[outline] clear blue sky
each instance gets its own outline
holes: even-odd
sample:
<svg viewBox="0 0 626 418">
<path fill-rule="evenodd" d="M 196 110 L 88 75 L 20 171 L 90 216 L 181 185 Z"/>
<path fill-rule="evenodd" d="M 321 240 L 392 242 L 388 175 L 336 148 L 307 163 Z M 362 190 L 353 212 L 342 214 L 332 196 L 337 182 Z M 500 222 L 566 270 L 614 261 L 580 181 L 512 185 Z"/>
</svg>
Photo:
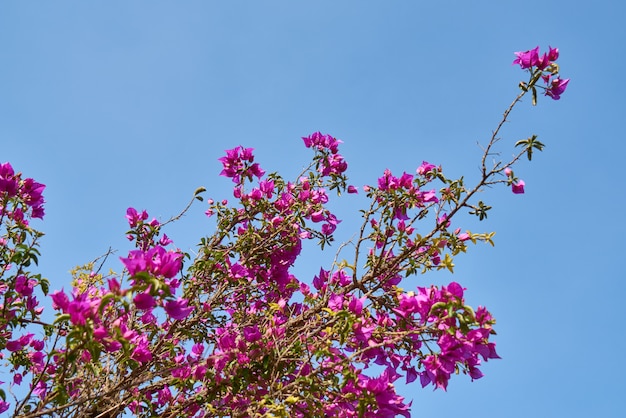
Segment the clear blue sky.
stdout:
<svg viewBox="0 0 626 418">
<path fill-rule="evenodd" d="M 0 161 L 10 161 L 16 169 L 46 184 L 47 216 L 38 226 L 46 232 L 40 268 L 56 288 L 68 285 L 68 269 L 104 253 L 110 245 L 123 253 L 130 247 L 124 237 L 126 207 L 134 206 L 164 220 L 178 212 L 201 184 L 216 198 L 229 197 L 229 181 L 218 177 L 221 151 L 240 144 L 256 148 L 258 160 L 266 170 L 296 174 L 310 155 L 299 138 L 317 130 L 340 137 L 354 184 L 373 183 L 384 169 L 412 171 L 424 160 L 443 165 L 448 173 L 475 178 L 480 151 L 476 143 L 487 139 L 525 74 L 511 64 L 514 51 L 549 45 L 560 47 L 562 74 L 572 80 L 560 103 L 543 98 L 535 109 L 527 101 L 514 114 L 502 137 L 510 144 L 535 132 L 548 147 L 534 162 L 521 164 L 515 172 L 527 182 L 526 195 L 517 196 L 504 189 L 489 190 L 483 198 L 495 207 L 481 229 L 497 231 L 495 248 L 479 246 L 457 259 L 455 279 L 467 287 L 469 302 L 488 306 L 497 318 L 497 344 L 502 360 L 487 363 L 484 378 L 471 384 L 463 375 L 451 381 L 448 393 L 404 386 L 400 391 L 413 401 L 414 416 L 467 417 L 624 417 L 626 379 L 619 360 L 626 349 L 626 328 L 623 317 L 625 285 L 623 245 L 625 190 L 623 176 L 625 147 L 623 129 L 625 88 L 621 76 L 626 63 L 623 2 L 417 1 L 227 1 L 89 1 L 4 1 L 0 6 Z M 168 232 L 179 246 L 188 251 L 211 226 L 202 214 L 206 207 L 199 203 L 187 217 Z M 434 274 L 415 278 L 415 286 L 450 281 L 452 277 Z M 312 274 L 319 269 L 316 258 L 298 264 L 299 274 Z M 349 237 L 357 221 L 349 217 L 341 225 Z M 504 157 L 512 148 L 502 147 Z"/>
</svg>

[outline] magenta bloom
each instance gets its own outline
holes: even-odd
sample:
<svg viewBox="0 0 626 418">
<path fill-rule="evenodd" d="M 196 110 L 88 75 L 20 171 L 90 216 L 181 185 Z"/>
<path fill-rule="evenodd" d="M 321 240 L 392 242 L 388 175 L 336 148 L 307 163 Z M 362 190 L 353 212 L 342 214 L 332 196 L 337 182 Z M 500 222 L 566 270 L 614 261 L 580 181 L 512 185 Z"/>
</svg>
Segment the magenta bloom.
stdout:
<svg viewBox="0 0 626 418">
<path fill-rule="evenodd" d="M 242 177 L 247 177 L 251 179 L 253 175 L 259 178 L 265 173 L 258 164 L 246 164 L 246 162 L 251 163 L 254 161 L 253 148 L 244 148 L 240 146 L 230 150 L 226 150 L 226 156 L 218 159 L 223 164 L 223 169 L 219 175 L 231 178 L 233 182 L 237 183 L 241 182 Z"/>
<path fill-rule="evenodd" d="M 143 335 L 137 339 L 137 344 L 131 355 L 131 358 L 141 363 L 144 363 L 152 359 L 152 354 L 149 349 L 149 344 L 147 339 L 145 335 Z"/>
<path fill-rule="evenodd" d="M 143 310 L 152 309 L 155 305 L 155 301 L 152 295 L 147 291 L 145 292 L 139 293 L 135 296 L 133 300 L 137 309 Z"/>
<path fill-rule="evenodd" d="M 18 340 L 13 340 L 11 341 L 7 341 L 5 346 L 8 351 L 13 352 L 18 351 L 22 349 L 24 345 Z"/>
<path fill-rule="evenodd" d="M 188 301 L 182 298 L 177 299 L 176 301 L 171 300 L 166 303 L 164 307 L 168 315 L 173 319 L 178 320 L 182 320 L 186 318 L 190 314 L 194 307 L 188 307 Z"/>
<path fill-rule="evenodd" d="M 158 276 L 162 276 L 166 278 L 173 278 L 180 270 L 182 263 L 182 259 L 183 255 L 175 251 L 168 251 L 160 246 L 155 246 L 147 251 L 135 250 L 129 252 L 128 258 L 121 257 L 120 259 L 130 274 L 132 276 L 145 271 Z"/>
<path fill-rule="evenodd" d="M 525 183 L 523 180 L 520 180 L 515 183 L 512 184 L 512 189 L 513 193 L 518 194 L 522 194 L 524 193 L 524 189 Z"/>
<path fill-rule="evenodd" d="M 257 341 L 261 339 L 262 335 L 258 329 L 256 325 L 248 327 L 245 327 L 243 331 L 244 337 L 245 338 L 247 342 L 252 343 Z"/>
<path fill-rule="evenodd" d="M 69 304 L 69 299 L 65 293 L 61 290 L 60 291 L 56 291 L 49 296 L 52 298 L 53 304 L 53 309 L 58 310 L 60 309 L 64 311 L 66 310 Z"/>
<path fill-rule="evenodd" d="M 69 313 L 71 322 L 76 325 L 85 325 L 86 321 L 91 315 L 92 312 L 91 305 L 86 299 L 86 294 L 82 294 L 76 298 L 68 304 L 66 313 Z"/>
<path fill-rule="evenodd" d="M 417 174 L 422 175 L 422 176 L 426 174 L 436 168 L 436 166 L 432 164 L 425 161 L 423 161 L 421 165 L 417 169 Z"/>
<path fill-rule="evenodd" d="M 140 213 L 135 209 L 131 207 L 128 207 L 126 217 L 128 221 L 131 228 L 133 228 L 137 226 L 137 224 L 147 219 L 148 218 L 148 214 L 145 210 Z"/>
<path fill-rule="evenodd" d="M 0 192 L 6 192 L 9 196 L 13 196 L 16 194 L 18 187 L 18 179 L 15 175 L 14 171 L 10 163 L 9 162 L 5 163 L 0 163 Z"/>
<path fill-rule="evenodd" d="M 134 250 L 129 252 L 128 258 L 124 258 L 120 257 L 120 259 L 127 269 L 130 275 L 133 276 L 140 272 L 146 271 L 148 268 L 148 264 L 143 251 L 139 250 Z"/>
<path fill-rule="evenodd" d="M 526 51 L 522 52 L 517 52 L 513 53 L 518 57 L 513 61 L 513 65 L 518 63 L 522 69 L 526 69 L 535 66 L 539 63 L 539 45 L 537 47 L 531 50 Z"/>
<path fill-rule="evenodd" d="M 181 268 L 183 255 L 174 251 L 166 251 L 163 247 L 157 246 L 149 250 L 146 255 L 152 266 L 152 270 L 155 274 L 163 276 L 167 278 L 172 278 L 179 272 Z"/>
<path fill-rule="evenodd" d="M 22 192 L 25 202 L 30 206 L 41 206 L 44 202 L 42 194 L 45 187 L 43 184 L 36 182 L 31 178 L 28 178 L 24 180 L 22 187 Z"/>
<path fill-rule="evenodd" d="M 330 135 L 325 135 L 320 132 L 316 132 L 306 137 L 302 137 L 303 140 L 306 147 L 309 148 L 313 147 L 323 151 L 324 149 L 328 149 L 332 154 L 337 154 L 339 144 L 343 143 Z"/>
<path fill-rule="evenodd" d="M 37 283 L 37 281 L 33 279 L 29 279 L 22 275 L 17 277 L 15 284 L 15 288 L 16 292 L 17 292 L 23 296 L 28 296 L 32 295 L 34 287 Z"/>
<path fill-rule="evenodd" d="M 568 83 L 570 79 L 564 79 L 557 78 L 552 80 L 550 87 L 547 89 L 545 94 L 555 100 L 559 100 L 561 95 L 566 89 Z"/>
<path fill-rule="evenodd" d="M 559 56 L 559 52 L 558 48 L 555 48 L 549 47 L 548 58 L 551 61 L 555 61 L 557 60 Z"/>
</svg>

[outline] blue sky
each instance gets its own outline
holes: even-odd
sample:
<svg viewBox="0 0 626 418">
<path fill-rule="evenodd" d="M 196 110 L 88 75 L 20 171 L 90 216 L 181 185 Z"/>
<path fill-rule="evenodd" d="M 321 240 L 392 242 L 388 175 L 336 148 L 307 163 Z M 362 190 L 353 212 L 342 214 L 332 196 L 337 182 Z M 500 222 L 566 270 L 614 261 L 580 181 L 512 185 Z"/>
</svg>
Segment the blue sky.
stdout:
<svg viewBox="0 0 626 418">
<path fill-rule="evenodd" d="M 299 138 L 317 130 L 340 137 L 353 184 L 373 184 L 386 167 L 395 172 L 412 171 L 424 160 L 443 165 L 448 174 L 476 179 L 480 150 L 476 142 L 485 142 L 526 75 L 511 63 L 515 51 L 551 45 L 560 48 L 561 73 L 572 81 L 559 103 L 542 97 L 536 109 L 526 101 L 514 113 L 503 134 L 503 156 L 510 155 L 514 141 L 536 133 L 547 146 L 543 153 L 514 170 L 527 182 L 526 195 L 518 196 L 503 188 L 486 191 L 483 199 L 494 206 L 487 222 L 477 226 L 469 217 L 461 227 L 496 231 L 496 247 L 478 246 L 456 260 L 456 275 L 435 274 L 414 278 L 415 286 L 457 280 L 466 287 L 469 303 L 486 305 L 498 319 L 496 340 L 502 360 L 484 365 L 485 378 L 473 383 L 461 376 L 451 382 L 447 393 L 411 386 L 399 390 L 413 401 L 414 416 L 549 417 L 620 417 L 624 415 L 626 381 L 619 362 L 626 346 L 623 312 L 624 282 L 622 244 L 624 235 L 623 128 L 625 88 L 619 77 L 625 64 L 624 6 L 619 1 L 574 2 L 410 1 L 263 1 L 189 1 L 25 2 L 9 1 L 0 3 L 0 161 L 10 161 L 17 170 L 46 184 L 47 216 L 37 227 L 46 232 L 40 269 L 57 288 L 68 285 L 69 269 L 116 247 L 121 255 L 130 248 L 124 237 L 126 207 L 135 206 L 164 221 L 182 209 L 198 185 L 204 185 L 213 198 L 229 197 L 229 181 L 218 176 L 222 151 L 240 144 L 255 148 L 258 162 L 267 170 L 296 175 L 310 155 Z M 168 233 L 182 249 L 192 250 L 200 235 L 212 231 L 200 203 Z M 343 233 L 350 237 L 357 223 L 354 201 L 339 202 Z M 320 260 L 304 256 L 297 268 L 300 276 L 318 272 Z"/>
</svg>

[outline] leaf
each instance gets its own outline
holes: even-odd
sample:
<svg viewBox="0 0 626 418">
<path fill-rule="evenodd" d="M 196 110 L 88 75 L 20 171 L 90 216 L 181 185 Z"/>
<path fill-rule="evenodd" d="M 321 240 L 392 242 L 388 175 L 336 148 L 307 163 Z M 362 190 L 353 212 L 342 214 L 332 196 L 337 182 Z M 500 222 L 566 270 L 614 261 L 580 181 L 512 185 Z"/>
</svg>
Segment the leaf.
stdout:
<svg viewBox="0 0 626 418">
<path fill-rule="evenodd" d="M 70 315 L 68 314 L 62 314 L 58 316 L 57 317 L 52 324 L 56 324 L 61 323 L 63 322 L 71 320 L 70 319 Z"/>
<path fill-rule="evenodd" d="M 41 278 L 39 281 L 42 291 L 45 294 L 43 295 L 48 295 L 49 291 L 49 281 L 45 278 Z"/>
<path fill-rule="evenodd" d="M 101 315 L 105 307 L 109 302 L 109 301 L 115 297 L 116 296 L 112 293 L 107 293 L 102 297 L 98 310 L 98 311 Z"/>
<path fill-rule="evenodd" d="M 446 253 L 444 259 L 441 263 L 444 266 L 452 273 L 454 273 L 453 268 L 454 270 L 454 266 L 453 259 L 450 255 L 451 254 Z"/>
<path fill-rule="evenodd" d="M 519 87 L 522 91 L 527 92 L 528 90 L 528 88 L 525 82 L 520 82 L 519 85 Z"/>
</svg>

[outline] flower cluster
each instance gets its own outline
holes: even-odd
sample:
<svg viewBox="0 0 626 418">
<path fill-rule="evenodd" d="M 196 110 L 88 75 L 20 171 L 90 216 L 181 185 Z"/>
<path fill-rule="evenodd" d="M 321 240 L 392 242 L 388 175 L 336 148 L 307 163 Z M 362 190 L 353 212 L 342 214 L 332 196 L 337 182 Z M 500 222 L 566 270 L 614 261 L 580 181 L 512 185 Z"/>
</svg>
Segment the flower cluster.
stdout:
<svg viewBox="0 0 626 418">
<path fill-rule="evenodd" d="M 6 216 L 10 219 L 28 226 L 28 222 L 25 216 L 42 219 L 44 215 L 44 200 L 42 195 L 45 185 L 37 182 L 31 178 L 21 179 L 21 173 L 15 173 L 11 164 L 7 163 L 0 163 L 0 216 L 4 218 Z"/>
<path fill-rule="evenodd" d="M 33 333 L 24 330 L 25 326 L 37 320 L 43 311 L 35 291 L 40 288 L 47 292 L 48 281 L 39 274 L 31 272 L 30 268 L 38 262 L 38 240 L 44 235 L 32 228 L 28 219 L 38 218 L 43 220 L 44 210 L 43 185 L 30 178 L 22 179 L 21 173 L 16 173 L 9 162 L 0 164 L 0 341 L 0 359 L 8 359 L 11 366 L 10 371 L 13 375 L 12 384 L 20 384 L 26 369 L 41 373 L 45 367 L 44 341 Z M 8 410 L 9 404 L 6 400 L 4 389 L 0 388 L 0 413 Z"/>
<path fill-rule="evenodd" d="M 244 178 L 252 179 L 252 176 L 256 176 L 260 178 L 264 173 L 261 169 L 258 163 L 253 163 L 254 157 L 252 153 L 253 148 L 244 148 L 239 146 L 226 152 L 226 156 L 219 159 L 219 160 L 223 165 L 223 169 L 220 175 L 231 178 L 233 182 L 240 184 Z"/>
<path fill-rule="evenodd" d="M 347 170 L 347 164 L 342 156 L 338 152 L 338 145 L 343 142 L 329 135 L 325 135 L 317 132 L 302 138 L 306 147 L 309 148 L 314 148 L 320 152 L 319 158 L 317 160 L 317 169 L 321 172 L 323 176 L 336 175 L 340 175 Z"/>
<path fill-rule="evenodd" d="M 546 85 L 544 88 L 545 94 L 555 100 L 559 100 L 561 95 L 564 93 L 570 80 L 561 78 L 558 74 L 559 68 L 556 62 L 559 56 L 559 52 L 558 48 L 549 47 L 549 52 L 539 55 L 539 47 L 523 52 L 514 52 L 517 58 L 513 61 L 513 65 L 518 64 L 522 69 L 526 69 L 532 74 L 531 81 L 528 85 L 522 87 L 531 88 L 540 76 Z"/>
<path fill-rule="evenodd" d="M 478 307 L 476 315 L 470 307 L 465 305 L 463 297 L 464 290 L 457 282 L 453 282 L 439 289 L 434 286 L 428 289 L 424 288 L 418 288 L 418 293 L 409 292 L 400 296 L 400 305 L 395 311 L 400 317 L 414 319 L 423 324 L 432 322 L 436 331 L 425 338 L 434 341 L 439 347 L 439 352 L 426 355 L 422 361 L 425 370 L 419 373 L 421 384 L 425 386 L 431 383 L 436 386 L 445 390 L 452 374 L 459 370 L 459 365 L 473 379 L 479 379 L 484 375 L 478 368 L 481 362 L 480 357 L 484 360 L 499 358 L 495 350 L 495 344 L 489 341 L 489 337 L 492 332 L 492 326 L 495 322 L 488 311 L 482 307 Z M 474 328 L 469 329 L 468 324 L 475 324 Z"/>
<path fill-rule="evenodd" d="M 132 207 L 125 211 L 130 230 L 125 233 L 135 247 L 119 260 L 124 272 L 103 274 L 91 264 L 75 269 L 71 291 L 57 290 L 50 295 L 56 319 L 51 324 L 43 321 L 36 292 L 48 293 L 48 281 L 29 269 L 38 262 L 38 239 L 43 235 L 28 225 L 28 218 L 43 218 L 43 185 L 14 173 L 10 163 L 0 164 L 0 356 L 13 377 L 6 387 L 27 386 L 26 399 L 8 402 L 4 386 L 0 388 L 0 413 L 13 408 L 14 416 L 68 414 L 75 416 L 117 416 L 130 413 L 136 416 L 263 416 L 410 417 L 411 403 L 396 393 L 395 383 L 402 381 L 446 390 L 453 374 L 467 374 L 471 380 L 482 378 L 482 362 L 499 358 L 492 340 L 495 321 L 487 308 L 467 306 L 462 285 L 418 287 L 409 282 L 416 274 L 445 269 L 453 272 L 455 257 L 477 241 L 492 243 L 493 233 L 462 232 L 455 214 L 468 209 L 483 220 L 491 207 L 475 199 L 478 192 L 493 184 L 506 183 L 517 194 L 524 192 L 524 182 L 516 177 L 511 168 L 521 156 L 543 148 L 535 135 L 516 144 L 524 149 L 510 161 L 486 167 L 485 161 L 497 139 L 497 129 L 483 154 L 482 177 L 470 188 L 462 178 L 448 178 L 440 166 L 424 161 L 413 171 L 396 175 L 387 168 L 374 184 L 362 187 L 370 203 L 362 212 L 362 224 L 354 238 L 337 253 L 333 262 L 312 277 L 296 277 L 294 266 L 309 240 L 317 240 L 322 249 L 331 244 L 340 221 L 330 207 L 331 196 L 357 193 L 357 188 L 346 181 L 347 162 L 339 152 L 340 141 L 319 131 L 301 139 L 314 152 L 311 165 L 290 182 L 276 173 L 267 174 L 254 159 L 253 149 L 240 146 L 225 151 L 220 174 L 233 180 L 233 202 L 209 199 L 207 213 L 216 224 L 215 233 L 201 238 L 194 256 L 180 251 L 162 231 L 165 225 Z M 517 53 L 515 63 L 532 74 L 512 106 L 528 91 L 536 98 L 536 82 L 543 79 L 547 95 L 558 100 L 569 82 L 558 77 L 557 48 L 540 56 L 538 49 Z M 201 188 L 193 196 L 201 200 Z"/>
</svg>

